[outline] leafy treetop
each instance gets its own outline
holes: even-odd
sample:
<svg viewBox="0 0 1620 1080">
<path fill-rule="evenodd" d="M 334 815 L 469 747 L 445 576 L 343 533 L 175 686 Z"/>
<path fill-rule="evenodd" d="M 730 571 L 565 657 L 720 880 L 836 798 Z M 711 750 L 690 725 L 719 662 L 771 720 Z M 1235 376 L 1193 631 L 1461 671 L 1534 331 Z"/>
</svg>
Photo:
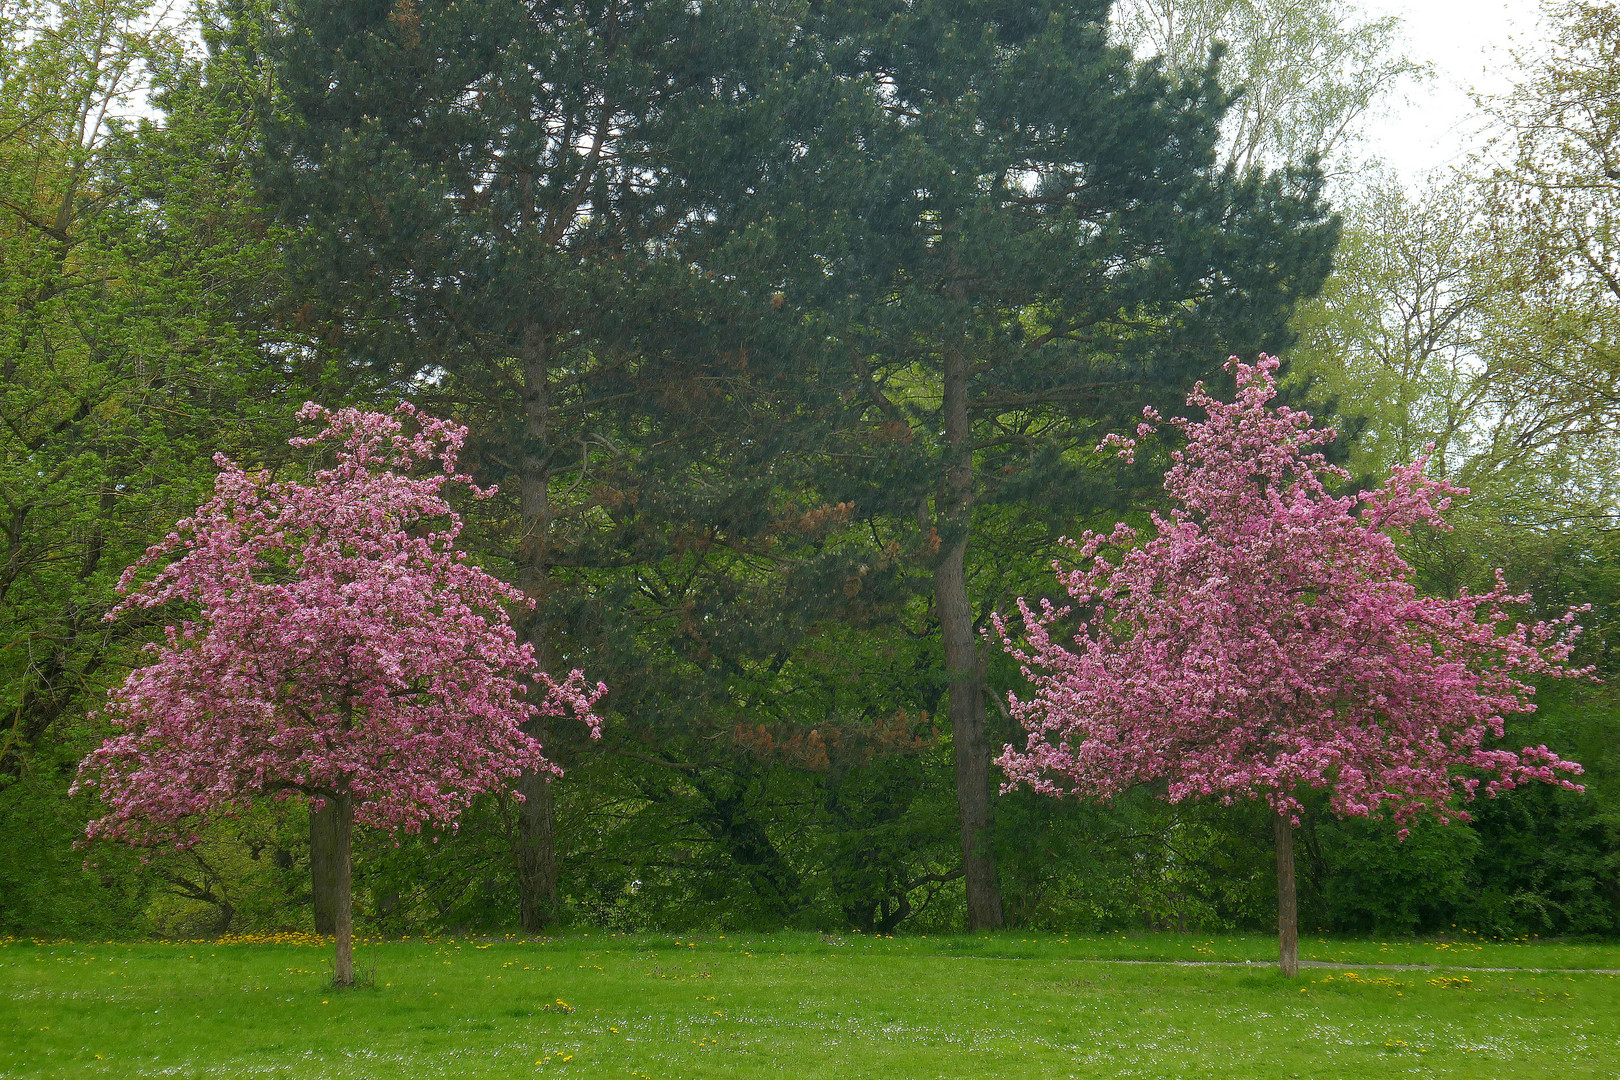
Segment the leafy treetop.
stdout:
<svg viewBox="0 0 1620 1080">
<path fill-rule="evenodd" d="M 1403 823 L 1420 813 L 1467 819 L 1451 802 L 1534 780 L 1579 789 L 1564 776 L 1582 771 L 1541 745 L 1515 752 L 1485 746 L 1503 735 L 1504 714 L 1533 711 L 1531 676 L 1585 674 L 1565 667 L 1578 631 L 1572 610 L 1554 622 L 1512 623 L 1505 609 L 1530 599 L 1508 593 L 1500 574 L 1492 591 L 1447 598 L 1418 595 L 1394 537 L 1418 526 L 1446 527 L 1441 513 L 1460 489 L 1423 477 L 1424 458 L 1394 470 L 1380 490 L 1335 497 L 1327 486 L 1350 478 L 1314 449 L 1336 438 L 1330 429 L 1313 429 L 1309 413 L 1273 406 L 1277 360 L 1263 356 L 1253 367 L 1231 359 L 1239 393 L 1230 404 L 1213 398 L 1199 384 L 1186 403 L 1207 413 L 1204 420 L 1171 419 L 1187 438 L 1164 479 L 1175 509 L 1152 518 L 1158 535 L 1110 560 L 1104 546 L 1128 546 L 1136 532 L 1122 523 L 1107 534 L 1088 532 L 1075 544 L 1082 568 L 1058 573 L 1073 605 L 1018 603 L 1028 645 L 1007 644 L 1034 685 L 1033 696 L 1011 698 L 1012 711 L 1029 733 L 1023 750 L 1008 746 L 999 761 L 1009 781 L 1046 793 L 1108 797 L 1138 783 L 1166 780 L 1168 799 L 1263 797 L 1281 814 L 1297 815 L 1301 788 L 1327 789 L 1336 814 L 1371 817 L 1387 808 Z M 1052 638 L 1052 626 L 1072 613 L 1078 615 L 1072 650 Z M 1136 440 L 1111 435 L 1123 455 L 1131 456 Z"/>
<path fill-rule="evenodd" d="M 522 593 L 469 563 L 455 545 L 463 524 L 442 493 L 448 483 L 467 483 L 478 498 L 491 495 L 455 469 L 466 429 L 400 404 L 394 416 L 348 409 L 331 412 L 311 402 L 299 416 L 327 420 L 325 429 L 293 446 L 330 446 L 336 461 L 303 484 L 245 470 L 220 454 L 214 496 L 125 572 L 119 587 L 128 597 L 107 616 L 177 602 L 197 606 L 199 615 L 166 628 L 163 641 L 146 646 L 156 657 L 112 692 L 106 712 L 124 730 L 85 758 L 77 787 L 96 786 L 112 811 L 89 825 L 88 834 L 141 842 L 161 839 L 186 820 L 264 794 L 304 793 L 316 799 L 348 798 L 361 823 L 415 831 L 424 821 L 452 824 L 474 794 L 492 789 L 524 768 L 557 771 L 520 725 L 535 715 L 573 715 L 600 733 L 592 708 L 606 687 L 588 687 L 578 669 L 559 682 L 539 669 L 531 645 L 518 643 L 502 603 L 524 603 Z M 136 587 L 139 571 L 172 556 L 150 581 Z"/>
</svg>

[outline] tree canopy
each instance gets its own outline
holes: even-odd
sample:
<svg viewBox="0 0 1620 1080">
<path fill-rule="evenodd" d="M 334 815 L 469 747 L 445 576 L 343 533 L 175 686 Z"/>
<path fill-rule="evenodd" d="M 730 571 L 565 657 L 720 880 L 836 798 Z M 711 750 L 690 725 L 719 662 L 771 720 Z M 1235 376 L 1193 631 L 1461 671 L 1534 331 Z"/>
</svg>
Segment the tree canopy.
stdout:
<svg viewBox="0 0 1620 1080">
<path fill-rule="evenodd" d="M 1565 669 L 1578 631 L 1573 609 L 1556 621 L 1514 622 L 1507 609 L 1531 603 L 1504 587 L 1447 598 L 1420 595 L 1394 538 L 1422 526 L 1442 528 L 1453 486 L 1423 477 L 1424 459 L 1394 470 L 1380 489 L 1335 497 L 1328 488 L 1351 478 L 1316 450 L 1336 438 L 1304 412 L 1273 404 L 1277 359 L 1263 356 L 1254 366 L 1231 360 L 1238 396 L 1226 403 L 1197 386 L 1186 401 L 1205 418 L 1170 420 L 1186 436 L 1164 477 L 1171 512 L 1151 515 L 1156 535 L 1138 546 L 1131 526 L 1083 534 L 1075 548 L 1080 567 L 1060 576 L 1071 606 L 1018 604 L 1028 647 L 1010 642 L 1033 692 L 1010 695 L 1011 710 L 1029 733 L 1025 747 L 1008 746 L 998 761 L 1010 781 L 1047 794 L 1111 798 L 1138 784 L 1162 782 L 1168 800 L 1263 798 L 1276 817 L 1281 965 L 1286 976 L 1298 973 L 1292 832 L 1303 809 L 1300 792 L 1325 788 L 1334 814 L 1367 817 L 1390 811 L 1403 828 L 1417 814 L 1468 820 L 1457 804 L 1537 780 L 1575 790 L 1580 767 L 1540 745 L 1514 752 L 1500 747 L 1508 714 L 1533 711 L 1534 677 L 1590 673 Z M 1052 628 L 1077 610 L 1072 648 L 1053 638 Z M 1114 433 L 1106 441 L 1133 455 L 1137 440 Z M 1100 553 L 1105 545 L 1126 549 L 1112 560 Z"/>
<path fill-rule="evenodd" d="M 0 814 L 0 933 L 200 933 L 298 923 L 336 932 L 340 799 L 249 796 L 195 824 L 187 847 L 92 844 L 88 872 L 72 845 L 109 805 L 68 795 L 76 763 L 118 731 L 103 703 L 195 607 L 117 607 L 119 574 L 210 496 L 222 452 L 249 486 L 305 482 L 336 445 L 288 447 L 303 401 L 372 414 L 403 401 L 467 430 L 454 482 L 442 489 L 469 560 L 501 585 L 528 702 L 575 667 L 608 684 L 602 737 L 542 711 L 522 723 L 547 760 L 456 802 L 456 824 L 354 831 L 352 917 L 386 933 L 558 926 L 902 929 L 1255 925 L 1273 908 L 1269 805 L 1161 800 L 1134 788 L 1105 806 L 995 790 L 992 749 L 1021 736 L 1008 700 L 1019 666 L 984 637 L 1018 595 L 1063 602 L 1047 568 L 1069 535 L 1168 514 L 1162 475 L 1180 431 L 1144 442 L 1135 461 L 1091 453 L 1111 433 L 1129 436 L 1146 406 L 1170 416 L 1197 382 L 1230 401 L 1225 355 L 1279 354 L 1282 399 L 1334 418 L 1345 438 L 1313 447 L 1367 486 L 1437 444 L 1422 476 L 1472 490 L 1394 542 L 1419 598 L 1501 594 L 1523 597 L 1527 625 L 1590 602 L 1570 664 L 1614 668 L 1614 450 L 1603 239 L 1608 17 L 1600 5 L 1555 5 L 1548 54 L 1524 58 L 1520 91 L 1490 105 L 1503 138 L 1444 184 L 1387 184 L 1354 136 L 1410 76 L 1397 25 L 1346 0 L 1064 0 L 784 3 L 210 0 L 163 8 L 120 2 L 0 5 Z M 1539 783 L 1471 804 L 1472 821 L 1445 829 L 1334 815 L 1330 790 L 1298 789 L 1301 916 L 1308 926 L 1410 930 L 1454 922 L 1504 933 L 1618 931 L 1611 686 L 1536 676 L 1538 711 L 1504 714 L 1504 738 L 1584 763 L 1586 796 Z M 281 554 L 258 583 L 295 581 Z"/>
</svg>

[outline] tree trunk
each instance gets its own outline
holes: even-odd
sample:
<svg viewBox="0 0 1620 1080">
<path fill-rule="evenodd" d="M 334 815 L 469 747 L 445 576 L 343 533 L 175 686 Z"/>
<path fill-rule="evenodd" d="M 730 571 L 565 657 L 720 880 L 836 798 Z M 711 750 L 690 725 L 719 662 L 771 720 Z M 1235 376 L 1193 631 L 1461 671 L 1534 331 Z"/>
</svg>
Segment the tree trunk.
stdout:
<svg viewBox="0 0 1620 1080">
<path fill-rule="evenodd" d="M 535 605 L 521 626 L 543 669 L 550 670 L 555 663 L 544 612 L 548 582 L 548 551 L 550 520 L 547 449 L 549 434 L 548 353 L 542 328 L 532 323 L 524 327 L 522 340 L 524 440 L 519 457 L 520 509 L 523 535 L 519 544 L 519 585 Z M 547 774 L 525 771 L 517 780 L 517 791 L 524 797 L 518 815 L 516 857 L 519 884 L 520 924 L 525 933 L 539 933 L 547 929 L 556 917 L 557 891 L 554 821 L 554 797 Z M 544 718 L 537 718 L 524 727 L 527 733 L 549 748 L 549 726 Z"/>
<path fill-rule="evenodd" d="M 963 349 L 951 348 L 944 355 L 943 416 L 948 463 L 936 510 L 944 545 L 934 572 L 935 599 L 949 680 L 948 708 L 953 736 L 956 786 L 969 931 L 998 928 L 1003 924 L 1002 905 L 997 887 L 991 839 L 990 764 L 981 662 L 965 577 L 965 558 L 971 523 L 973 470 L 968 407 L 968 363 Z"/>
<path fill-rule="evenodd" d="M 1289 813 L 1285 812 L 1274 817 L 1278 905 L 1279 966 L 1283 976 L 1292 978 L 1299 972 L 1297 902 L 1294 857 L 1294 827 Z"/>
<path fill-rule="evenodd" d="M 320 811 L 310 811 L 310 865 L 315 933 L 323 935 L 336 934 L 337 883 L 336 872 L 336 828 L 337 808 L 334 801 L 328 800 Z"/>
<path fill-rule="evenodd" d="M 519 808 L 517 858 L 519 878 L 520 925 L 526 933 L 543 933 L 555 920 L 557 912 L 557 882 L 554 822 L 554 798 L 549 775 L 526 771 L 518 778 L 517 789 L 524 799 Z M 545 743 L 549 733 L 543 721 L 537 721 L 525 727 L 529 734 Z"/>
<path fill-rule="evenodd" d="M 335 955 L 334 986 L 341 988 L 354 987 L 354 977 L 352 946 L 352 909 L 351 840 L 353 809 L 352 797 L 346 793 L 329 801 L 334 810 L 333 843 L 333 860 L 336 898 L 335 925 L 336 948 Z"/>
</svg>

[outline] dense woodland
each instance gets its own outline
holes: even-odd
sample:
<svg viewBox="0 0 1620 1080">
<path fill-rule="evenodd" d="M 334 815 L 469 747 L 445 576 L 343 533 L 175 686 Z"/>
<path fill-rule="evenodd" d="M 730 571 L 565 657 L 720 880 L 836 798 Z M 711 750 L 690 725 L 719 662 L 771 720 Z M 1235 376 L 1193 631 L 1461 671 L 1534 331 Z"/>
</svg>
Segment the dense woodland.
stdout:
<svg viewBox="0 0 1620 1080">
<path fill-rule="evenodd" d="M 1578 659 L 1605 680 L 1544 686 L 1538 713 L 1510 719 L 1507 745 L 1543 744 L 1586 765 L 1584 794 L 1537 786 L 1478 801 L 1470 822 L 1397 826 L 1306 807 L 1298 843 L 1302 924 L 1335 933 L 1468 929 L 1499 936 L 1620 934 L 1620 700 L 1614 687 L 1620 409 L 1620 13 L 1612 3 L 1554 3 L 1545 48 L 1523 55 L 1514 93 L 1478 103 L 1496 139 L 1464 167 L 1414 188 L 1381 169 L 1357 137 L 1427 73 L 1403 55 L 1398 25 L 1334 0 L 855 0 L 838 4 L 676 0 L 209 0 L 182 11 L 131 0 L 0 1 L 0 935 L 63 937 L 331 928 L 327 823 L 294 798 L 207 822 L 200 845 L 143 852 L 82 837 L 98 803 L 68 794 L 80 760 L 110 732 L 101 707 L 165 620 L 152 610 L 108 616 L 120 574 L 213 489 L 215 452 L 274 474 L 308 467 L 287 445 L 304 401 L 387 409 L 402 399 L 471 428 L 461 466 L 500 495 L 462 504 L 473 559 L 536 602 L 515 618 L 550 670 L 580 668 L 608 685 L 599 742 L 577 726 L 531 727 L 567 775 L 481 798 L 453 832 L 356 832 L 357 923 L 381 933 L 598 927 L 930 931 L 970 927 L 1211 929 L 1267 925 L 1276 908 L 1266 805 L 1168 804 L 1150 784 L 1106 804 L 999 792 L 992 757 L 1021 734 L 1006 709 L 1019 669 L 983 631 L 1019 597 L 1053 596 L 1060 539 L 1160 507 L 1167 441 L 1127 462 L 1093 448 L 1151 406 L 1175 416 L 1196 380 L 1229 390 L 1228 355 L 1282 354 L 1288 397 L 1340 428 L 1335 454 L 1364 484 L 1435 445 L 1430 473 L 1471 490 L 1403 551 L 1435 596 L 1490 587 L 1496 567 L 1547 616 L 1589 603 Z"/>
</svg>

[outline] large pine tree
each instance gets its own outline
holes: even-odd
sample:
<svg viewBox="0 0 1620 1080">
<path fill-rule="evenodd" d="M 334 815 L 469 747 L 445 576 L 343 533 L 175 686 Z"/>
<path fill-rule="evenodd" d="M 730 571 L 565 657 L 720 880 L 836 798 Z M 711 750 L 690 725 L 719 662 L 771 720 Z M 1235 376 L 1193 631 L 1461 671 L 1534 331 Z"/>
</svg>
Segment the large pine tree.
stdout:
<svg viewBox="0 0 1620 1080">
<path fill-rule="evenodd" d="M 1193 80 L 1172 79 L 1108 42 L 1108 0 L 1025 0 L 985 5 L 964 0 L 876 1 L 842 8 L 847 35 L 867 41 L 849 77 L 871 87 L 870 127 L 862 132 L 884 181 L 858 189 L 860 230 L 831 263 L 840 281 L 837 324 L 846 346 L 858 426 L 872 433 L 865 476 L 842 458 L 831 493 L 886 521 L 900 547 L 908 530 L 931 556 L 932 611 L 946 671 L 970 927 L 998 927 L 1002 918 L 993 860 L 983 629 L 1008 551 L 974 552 L 985 537 L 1022 550 L 1045 539 L 1041 525 L 1069 521 L 1118 495 L 1080 452 L 1145 404 L 1171 404 L 1191 381 L 1215 372 L 1228 354 L 1286 347 L 1292 305 L 1321 287 L 1338 228 L 1319 201 L 1320 178 L 1309 168 L 1280 175 L 1222 170 L 1215 165 L 1218 122 L 1230 104 L 1213 62 Z"/>
<path fill-rule="evenodd" d="M 794 19 L 768 5 L 677 0 L 588 0 L 582 3 L 293 0 L 269 40 L 285 99 L 266 115 L 264 188 L 303 240 L 291 257 L 308 295 L 307 321 L 326 329 L 337 355 L 415 393 L 441 398 L 474 423 L 480 472 L 516 497 L 509 520 L 485 522 L 490 546 L 509 557 L 536 610 L 523 630 L 548 665 L 561 660 L 596 571 L 666 557 L 687 542 L 693 521 L 761 531 L 776 473 L 803 426 L 763 421 L 805 404 L 787 385 L 814 390 L 815 333 L 785 302 L 780 278 L 820 273 L 812 250 L 785 241 L 814 210 L 802 196 L 838 199 L 840 193 L 798 165 L 789 149 L 825 139 L 840 91 Z M 541 928 L 557 902 L 552 788 L 539 774 L 520 780 L 519 873 L 523 926 Z"/>
<path fill-rule="evenodd" d="M 590 572 L 680 557 L 719 540 L 760 553 L 782 538 L 770 515 L 793 498 L 854 508 L 924 579 L 946 671 L 971 925 L 1000 924 L 993 864 L 983 659 L 975 638 L 973 530 L 1087 506 L 1100 486 L 1069 453 L 1146 400 L 1168 402 L 1229 352 L 1282 347 L 1291 303 L 1321 283 L 1334 237 L 1309 176 L 1220 175 L 1213 164 L 1216 127 L 1227 103 L 1212 77 L 1174 83 L 1106 42 L 1107 2 L 772 4 L 631 0 L 574 3 L 291 0 L 273 45 L 286 104 L 267 119 L 265 187 L 306 242 L 292 257 L 309 291 L 308 321 L 327 328 L 342 357 L 382 369 L 399 385 L 448 398 L 476 426 L 484 473 L 517 495 L 510 521 L 487 523 L 539 607 L 525 631 L 548 665 L 562 659 Z M 527 779 L 519 842 L 523 925 L 541 927 L 557 895 L 550 787 Z M 795 575 L 807 594 L 780 599 L 828 612 L 826 577 Z M 783 642 L 737 622 L 754 653 L 782 656 Z"/>
</svg>

